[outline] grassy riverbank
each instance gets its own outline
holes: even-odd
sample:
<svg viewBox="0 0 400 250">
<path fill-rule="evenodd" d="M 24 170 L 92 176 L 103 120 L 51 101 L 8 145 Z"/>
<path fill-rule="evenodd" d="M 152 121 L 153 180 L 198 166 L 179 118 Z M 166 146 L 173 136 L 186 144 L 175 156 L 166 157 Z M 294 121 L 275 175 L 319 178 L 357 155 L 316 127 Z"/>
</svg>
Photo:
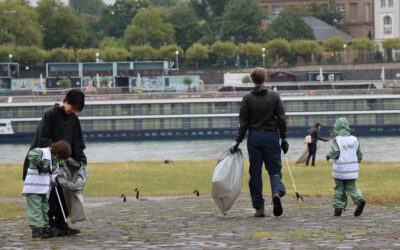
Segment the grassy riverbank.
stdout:
<svg viewBox="0 0 400 250">
<path fill-rule="evenodd" d="M 84 191 L 84 196 L 111 196 L 118 197 L 123 193 L 130 197 L 135 195 L 134 189 L 139 187 L 141 197 L 164 195 L 178 195 L 192 196 L 195 189 L 200 190 L 200 195 L 210 195 L 212 175 L 215 167 L 215 161 L 206 161 L 177 161 L 171 164 L 165 164 L 161 161 L 141 161 L 117 163 L 92 163 L 88 166 L 90 176 Z M 360 177 L 357 184 L 361 189 L 369 203 L 376 203 L 393 204 L 400 201 L 400 192 L 397 184 L 400 177 L 400 163 L 363 162 L 360 169 Z M 299 193 L 305 197 L 310 196 L 332 196 L 334 184 L 331 175 L 332 162 L 319 161 L 316 168 L 307 168 L 303 165 L 295 165 L 291 161 L 292 172 Z M 0 164 L 0 198 L 11 198 L 20 197 L 23 183 L 21 179 L 21 164 Z M 21 200 L 0 200 L 0 219 L 10 219 L 20 217 L 25 213 L 21 207 Z M 285 162 L 284 161 L 283 177 L 287 190 L 288 197 L 294 196 L 294 192 Z M 249 178 L 248 171 L 248 162 L 246 162 L 243 180 L 242 194 L 249 194 L 248 182 Z M 270 192 L 269 182 L 264 170 L 264 191 L 267 196 Z"/>
</svg>

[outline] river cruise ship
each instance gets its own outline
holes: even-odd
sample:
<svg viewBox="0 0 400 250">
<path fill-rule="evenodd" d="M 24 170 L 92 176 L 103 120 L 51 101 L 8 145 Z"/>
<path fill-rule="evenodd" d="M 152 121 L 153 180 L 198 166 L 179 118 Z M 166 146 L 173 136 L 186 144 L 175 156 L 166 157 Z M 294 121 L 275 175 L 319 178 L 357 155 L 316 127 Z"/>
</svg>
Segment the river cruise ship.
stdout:
<svg viewBox="0 0 400 250">
<path fill-rule="evenodd" d="M 214 138 L 235 138 L 238 126 L 238 114 L 242 97 L 245 92 L 189 92 L 185 93 L 159 93 L 92 95 L 87 95 L 85 107 L 79 115 L 85 139 L 89 141 L 153 140 L 164 140 Z M 338 117 L 346 117 L 350 124 L 353 135 L 384 136 L 400 134 L 400 94 L 376 91 L 372 93 L 368 90 L 358 94 L 353 91 L 346 93 L 320 93 L 314 90 L 299 92 L 282 92 L 281 97 L 284 103 L 287 117 L 288 131 L 288 137 L 302 137 L 306 135 L 310 127 L 316 122 L 320 122 L 324 126 L 325 136 L 329 136 L 331 128 Z M 0 97 L 0 143 L 28 143 L 32 141 L 35 131 L 44 112 L 56 102 L 62 101 L 62 94 L 54 96 L 6 97 Z"/>
</svg>

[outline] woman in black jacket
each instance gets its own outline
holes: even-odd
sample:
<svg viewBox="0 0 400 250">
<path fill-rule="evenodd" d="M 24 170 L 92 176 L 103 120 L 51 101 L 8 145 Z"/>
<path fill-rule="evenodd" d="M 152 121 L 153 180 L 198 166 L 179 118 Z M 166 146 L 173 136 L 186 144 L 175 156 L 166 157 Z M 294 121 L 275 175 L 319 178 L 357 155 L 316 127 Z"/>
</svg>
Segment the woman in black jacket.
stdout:
<svg viewBox="0 0 400 250">
<path fill-rule="evenodd" d="M 311 142 L 307 144 L 309 154 L 306 161 L 306 167 L 307 165 L 308 167 L 310 158 L 312 157 L 312 166 L 316 167 L 315 166 L 315 161 L 317 148 L 317 144 L 318 140 L 324 141 L 326 142 L 329 140 L 320 137 L 320 133 L 321 125 L 318 121 L 310 130 L 311 140 Z"/>
</svg>

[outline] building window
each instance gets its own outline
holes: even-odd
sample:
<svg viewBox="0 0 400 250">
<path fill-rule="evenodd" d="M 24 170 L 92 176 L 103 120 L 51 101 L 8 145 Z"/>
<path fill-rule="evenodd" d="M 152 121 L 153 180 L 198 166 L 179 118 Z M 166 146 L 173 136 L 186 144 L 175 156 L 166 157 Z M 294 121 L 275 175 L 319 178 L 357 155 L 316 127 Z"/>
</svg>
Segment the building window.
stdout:
<svg viewBox="0 0 400 250">
<path fill-rule="evenodd" d="M 281 6 L 273 6 L 272 10 L 273 14 L 274 15 L 278 15 L 283 11 L 283 7 Z"/>
<path fill-rule="evenodd" d="M 344 23 L 345 21 L 345 4 L 337 4 L 336 6 L 336 10 L 339 15 L 337 18 L 338 18 L 338 23 Z"/>
<path fill-rule="evenodd" d="M 360 19 L 359 18 L 358 9 L 358 3 L 350 3 L 350 15 L 351 19 L 356 20 Z"/>
<path fill-rule="evenodd" d="M 384 26 L 384 35 L 391 35 L 392 33 L 392 18 L 389 16 L 384 16 L 383 20 Z"/>
<path fill-rule="evenodd" d="M 385 8 L 386 6 L 386 0 L 381 0 L 381 8 Z"/>
<path fill-rule="evenodd" d="M 393 7 L 393 0 L 388 0 L 388 7 Z"/>
</svg>

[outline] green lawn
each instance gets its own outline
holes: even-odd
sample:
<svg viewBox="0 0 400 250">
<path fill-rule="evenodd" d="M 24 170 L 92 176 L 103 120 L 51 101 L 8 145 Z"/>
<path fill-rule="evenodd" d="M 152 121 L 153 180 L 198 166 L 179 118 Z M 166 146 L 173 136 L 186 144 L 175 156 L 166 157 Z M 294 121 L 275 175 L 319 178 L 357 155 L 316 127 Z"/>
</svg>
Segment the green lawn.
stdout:
<svg viewBox="0 0 400 250">
<path fill-rule="evenodd" d="M 84 191 L 85 196 L 118 196 L 124 193 L 129 196 L 135 195 L 134 188 L 139 187 L 142 196 L 169 195 L 192 195 L 193 190 L 199 189 L 201 194 L 210 194 L 212 173 L 215 167 L 215 161 L 176 161 L 172 164 L 165 164 L 161 161 L 141 161 L 118 163 L 89 163 L 89 180 Z M 400 200 L 400 192 L 396 186 L 400 178 L 399 163 L 366 162 L 361 164 L 360 171 L 360 177 L 357 184 L 363 192 L 367 199 L 374 200 L 378 202 L 394 202 Z M 332 162 L 319 161 L 316 168 L 307 168 L 302 165 L 295 165 L 291 163 L 292 171 L 299 193 L 305 196 L 332 196 L 333 182 L 331 175 Z M 0 184 L 1 182 L 0 197 L 20 197 L 23 183 L 21 179 L 21 164 L 0 164 Z M 294 195 L 293 189 L 285 162 L 283 162 L 283 177 L 287 190 L 287 195 Z M 245 162 L 242 193 L 249 194 L 248 183 L 248 162 Z M 266 172 L 264 170 L 264 189 L 266 194 L 270 192 L 269 183 Z"/>
</svg>

